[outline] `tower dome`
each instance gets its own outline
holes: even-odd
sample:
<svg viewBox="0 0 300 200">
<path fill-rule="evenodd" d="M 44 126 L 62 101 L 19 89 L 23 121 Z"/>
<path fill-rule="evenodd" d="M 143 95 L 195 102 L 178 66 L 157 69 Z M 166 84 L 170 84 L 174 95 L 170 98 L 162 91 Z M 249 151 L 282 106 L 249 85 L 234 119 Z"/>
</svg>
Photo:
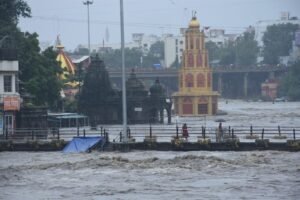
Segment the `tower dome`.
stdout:
<svg viewBox="0 0 300 200">
<path fill-rule="evenodd" d="M 189 23 L 189 28 L 199 28 L 200 26 L 200 24 L 196 17 L 197 16 L 193 16 L 190 22 Z"/>
</svg>

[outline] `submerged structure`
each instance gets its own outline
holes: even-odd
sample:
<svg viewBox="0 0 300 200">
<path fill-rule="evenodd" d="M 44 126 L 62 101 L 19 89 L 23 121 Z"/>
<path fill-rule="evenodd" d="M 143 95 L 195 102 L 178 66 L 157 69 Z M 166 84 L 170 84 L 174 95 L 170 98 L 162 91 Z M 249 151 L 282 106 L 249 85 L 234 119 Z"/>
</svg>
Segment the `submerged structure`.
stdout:
<svg viewBox="0 0 300 200">
<path fill-rule="evenodd" d="M 78 108 L 80 112 L 85 114 L 89 117 L 92 127 L 101 124 L 113 124 L 122 123 L 122 91 L 113 88 L 107 71 L 103 61 L 96 56 L 92 61 L 87 71 L 87 73 L 84 79 L 84 83 L 79 96 Z M 146 90 L 142 81 L 137 78 L 133 69 L 126 83 L 127 107 L 127 118 L 129 124 L 146 123 L 164 123 L 164 111 L 165 109 L 168 116 L 168 123 L 171 123 L 171 101 L 166 98 L 165 91 L 158 79 L 150 89 L 150 93 Z"/>
<path fill-rule="evenodd" d="M 218 93 L 212 90 L 212 71 L 209 66 L 208 57 L 208 53 L 205 48 L 204 35 L 203 31 L 200 33 L 200 24 L 195 16 L 193 16 L 186 31 L 185 36 L 185 42 L 186 46 L 182 56 L 182 66 L 179 71 L 179 91 L 173 94 L 174 103 L 175 105 L 175 113 L 180 116 L 190 116 L 209 115 L 213 115 L 217 113 L 218 105 Z"/>
</svg>

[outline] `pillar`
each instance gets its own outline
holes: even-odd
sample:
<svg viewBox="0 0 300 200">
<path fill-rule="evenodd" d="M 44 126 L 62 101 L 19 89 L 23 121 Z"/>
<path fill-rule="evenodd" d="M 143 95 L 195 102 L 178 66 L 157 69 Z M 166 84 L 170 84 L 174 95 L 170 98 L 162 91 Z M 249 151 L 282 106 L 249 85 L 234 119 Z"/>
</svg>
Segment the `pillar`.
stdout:
<svg viewBox="0 0 300 200">
<path fill-rule="evenodd" d="M 244 97 L 247 97 L 248 93 L 248 73 L 245 73 L 244 76 Z"/>
<path fill-rule="evenodd" d="M 269 79 L 274 79 L 275 77 L 275 73 L 273 72 L 269 72 Z"/>
<path fill-rule="evenodd" d="M 222 78 L 222 73 L 220 73 L 218 77 L 218 91 L 221 96 L 222 96 L 223 83 Z"/>
</svg>

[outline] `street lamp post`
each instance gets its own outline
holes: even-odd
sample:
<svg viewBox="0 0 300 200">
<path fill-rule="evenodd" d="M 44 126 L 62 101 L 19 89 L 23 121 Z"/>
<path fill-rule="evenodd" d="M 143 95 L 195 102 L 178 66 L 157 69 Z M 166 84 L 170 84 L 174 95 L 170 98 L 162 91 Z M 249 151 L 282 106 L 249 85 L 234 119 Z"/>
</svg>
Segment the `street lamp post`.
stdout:
<svg viewBox="0 0 300 200">
<path fill-rule="evenodd" d="M 125 64 L 125 60 L 124 41 L 124 23 L 123 4 L 123 0 L 120 0 L 120 20 L 121 38 L 121 45 L 122 63 L 122 98 L 123 116 L 123 128 L 124 142 L 126 142 L 128 141 L 127 132 L 127 112 L 126 93 L 126 89 Z"/>
<path fill-rule="evenodd" d="M 88 22 L 88 51 L 90 55 L 90 23 L 89 10 L 89 6 L 93 4 L 93 1 L 90 1 L 88 0 L 82 3 L 87 6 L 87 16 L 88 20 L 87 18 Z"/>
</svg>

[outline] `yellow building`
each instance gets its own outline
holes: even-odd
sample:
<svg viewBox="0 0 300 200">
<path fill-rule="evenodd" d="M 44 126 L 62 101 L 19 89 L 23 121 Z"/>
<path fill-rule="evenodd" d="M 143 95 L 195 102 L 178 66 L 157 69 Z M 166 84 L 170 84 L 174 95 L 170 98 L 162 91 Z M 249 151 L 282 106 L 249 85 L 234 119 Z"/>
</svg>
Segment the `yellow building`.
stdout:
<svg viewBox="0 0 300 200">
<path fill-rule="evenodd" d="M 57 61 L 60 63 L 60 67 L 62 68 L 63 72 L 60 76 L 60 79 L 65 80 L 69 78 L 70 76 L 74 76 L 76 68 L 72 61 L 69 57 L 64 51 L 64 47 L 61 43 L 61 42 L 58 35 L 56 42 L 56 49 L 58 50 L 58 54 L 56 60 Z"/>
<path fill-rule="evenodd" d="M 196 17 L 194 15 L 185 34 L 185 49 L 182 56 L 182 66 L 179 71 L 179 91 L 173 94 L 174 103 L 175 107 L 175 113 L 180 116 L 192 116 L 209 115 L 213 115 L 217 113 L 218 105 L 218 93 L 212 90 L 212 71 L 209 66 L 208 57 L 208 53 L 205 47 L 204 37 L 204 33 L 200 31 L 200 25 Z"/>
</svg>

